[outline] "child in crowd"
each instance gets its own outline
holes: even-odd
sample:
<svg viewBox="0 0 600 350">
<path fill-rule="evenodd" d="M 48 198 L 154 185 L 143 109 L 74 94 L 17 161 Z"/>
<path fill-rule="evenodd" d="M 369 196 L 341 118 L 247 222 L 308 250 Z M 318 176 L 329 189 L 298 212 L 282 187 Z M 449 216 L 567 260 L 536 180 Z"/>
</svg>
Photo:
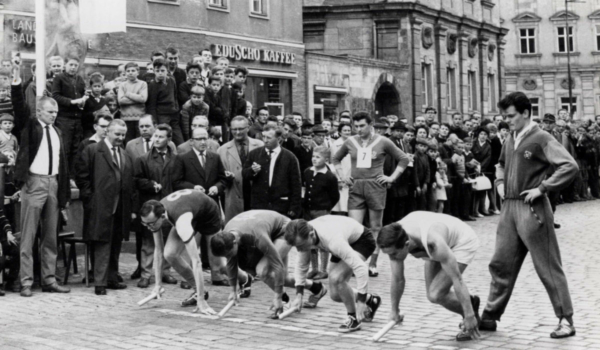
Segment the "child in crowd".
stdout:
<svg viewBox="0 0 600 350">
<path fill-rule="evenodd" d="M 172 141 L 177 145 L 183 143 L 183 135 L 181 130 L 180 121 L 179 107 L 177 95 L 178 93 L 175 80 L 168 77 L 168 68 L 166 63 L 163 59 L 159 58 L 153 61 L 155 78 L 148 85 L 148 98 L 146 102 L 146 113 L 152 115 L 158 124 L 166 123 L 171 126 L 173 133 Z"/>
<path fill-rule="evenodd" d="M 223 121 L 223 111 L 221 107 L 220 101 L 220 97 L 219 92 L 221 88 L 222 82 L 221 78 L 217 76 L 212 76 L 208 79 L 209 83 L 208 89 L 206 89 L 205 97 L 205 101 L 209 107 L 209 111 L 208 118 L 210 126 L 218 126 L 222 125 Z"/>
<path fill-rule="evenodd" d="M 303 204 L 304 220 L 312 220 L 331 213 L 332 208 L 336 205 L 340 198 L 340 194 L 338 190 L 338 179 L 329 168 L 326 163 L 330 153 L 329 148 L 322 146 L 318 146 L 312 152 L 312 167 L 303 171 L 303 185 L 306 189 L 304 195 Z M 327 267 L 327 262 L 329 258 L 329 254 L 326 250 L 318 253 L 316 249 L 311 251 L 311 259 L 312 271 L 309 272 L 307 277 L 314 280 L 328 278 Z M 320 270 L 319 267 L 319 254 L 321 259 Z"/>
<path fill-rule="evenodd" d="M 0 115 L 0 152 L 8 157 L 16 159 L 16 154 L 18 153 L 19 147 L 17 138 L 11 133 L 14 127 L 14 118 L 11 114 L 4 114 Z"/>
<path fill-rule="evenodd" d="M 416 210 L 427 210 L 427 195 L 429 188 L 429 183 L 431 178 L 429 162 L 429 158 L 426 153 L 429 147 L 428 141 L 424 138 L 417 138 L 416 141 L 413 167 L 415 184 L 416 198 Z"/>
<path fill-rule="evenodd" d="M 436 177 L 438 165 L 437 164 L 439 156 L 437 142 L 431 137 L 428 141 L 428 147 L 427 154 L 429 162 L 430 174 L 430 178 L 429 183 L 431 187 L 427 194 L 427 210 L 432 212 L 436 212 L 437 206 L 436 192 L 435 190 L 437 182 L 436 181 Z"/>
<path fill-rule="evenodd" d="M 482 217 L 482 215 L 478 215 L 476 211 L 475 204 L 475 193 L 472 189 L 472 184 L 474 180 L 481 171 L 480 163 L 474 158 L 472 151 L 473 143 L 473 139 L 470 137 L 468 137 L 463 140 L 464 142 L 464 152 L 466 172 L 465 185 L 465 191 L 467 200 L 465 200 L 464 204 L 469 206 L 468 215 L 475 218 L 478 217 Z"/>
<path fill-rule="evenodd" d="M 180 106 L 182 106 L 189 101 L 192 93 L 191 91 L 193 87 L 198 85 L 200 82 L 204 87 L 203 82 L 200 78 L 202 77 L 201 74 L 202 69 L 199 63 L 193 62 L 189 62 L 186 67 L 187 79 L 179 85 L 178 90 L 178 97 Z"/>
<path fill-rule="evenodd" d="M 224 85 L 230 88 L 234 81 L 234 70 L 230 68 L 226 68 L 224 72 Z"/>
<path fill-rule="evenodd" d="M 309 168 L 312 164 L 313 150 L 313 135 L 312 130 L 306 130 L 301 137 L 301 143 L 293 152 L 296 156 L 299 162 L 300 172 L 302 176 L 302 182 L 304 182 L 304 174 L 305 170 Z"/>
<path fill-rule="evenodd" d="M 96 71 L 90 75 L 89 86 L 90 90 L 86 91 L 88 98 L 85 103 L 82 118 L 83 139 L 91 137 L 95 132 L 93 127 L 94 123 L 94 118 L 93 113 L 106 105 L 106 99 L 101 95 L 104 84 L 104 76 Z"/>
<path fill-rule="evenodd" d="M 0 114 L 14 114 L 13 107 L 11 100 L 10 92 L 11 88 L 11 70 L 8 68 L 0 68 Z"/>
<path fill-rule="evenodd" d="M 229 60 L 225 57 L 219 57 L 216 61 L 216 67 L 217 67 L 224 71 L 225 69 L 229 68 Z"/>
<path fill-rule="evenodd" d="M 146 112 L 145 104 L 148 98 L 148 87 L 146 82 L 138 79 L 139 71 L 139 67 L 135 62 L 130 62 L 125 65 L 126 82 L 125 81 L 119 85 L 117 96 L 118 96 L 118 103 L 121 107 L 120 113 L 122 119 L 127 123 L 127 139 L 130 140 L 136 138 L 139 132 L 138 125 L 139 120 Z"/>
<path fill-rule="evenodd" d="M 205 116 L 209 116 L 209 105 L 204 102 L 205 93 L 205 89 L 203 87 L 196 85 L 191 88 L 190 99 L 184 103 L 181 112 L 181 116 L 182 130 L 183 136 L 186 141 L 190 138 L 190 132 L 191 122 L 194 117 L 200 115 Z"/>
<path fill-rule="evenodd" d="M 3 279 L 4 271 L 8 267 L 9 271 L 6 282 L 6 288 L 16 292 L 20 291 L 19 273 L 20 257 L 19 247 L 20 239 L 20 234 L 13 234 L 11 226 L 2 209 L 0 207 L 0 296 L 5 296 L 5 284 Z"/>
<path fill-rule="evenodd" d="M 452 206 L 453 210 L 453 215 L 460 218 L 464 221 L 474 221 L 469 214 L 469 208 L 468 204 L 465 204 L 467 198 L 465 198 L 465 188 L 464 183 L 466 180 L 469 187 L 470 185 L 466 179 L 466 172 L 464 150 L 464 142 L 459 139 L 453 144 L 454 152 L 451 159 L 455 172 L 455 176 L 452 182 L 453 188 L 454 190 L 452 198 L 453 202 Z"/>
<path fill-rule="evenodd" d="M 447 165 L 442 161 L 438 161 L 437 167 L 436 178 L 436 190 L 435 188 L 437 203 L 437 213 L 443 213 L 444 211 L 445 202 L 447 201 L 447 197 L 446 190 L 448 188 L 452 188 L 452 184 L 448 183 L 447 170 Z"/>
<path fill-rule="evenodd" d="M 235 99 L 232 110 L 233 110 L 232 115 L 235 116 L 244 116 L 246 113 L 247 102 L 244 98 L 244 85 L 241 83 L 236 81 L 231 85 L 233 98 Z"/>
<path fill-rule="evenodd" d="M 222 133 L 221 128 L 217 126 L 214 126 L 210 128 L 210 138 L 215 141 L 220 145 L 224 144 L 223 143 L 222 138 Z"/>
</svg>

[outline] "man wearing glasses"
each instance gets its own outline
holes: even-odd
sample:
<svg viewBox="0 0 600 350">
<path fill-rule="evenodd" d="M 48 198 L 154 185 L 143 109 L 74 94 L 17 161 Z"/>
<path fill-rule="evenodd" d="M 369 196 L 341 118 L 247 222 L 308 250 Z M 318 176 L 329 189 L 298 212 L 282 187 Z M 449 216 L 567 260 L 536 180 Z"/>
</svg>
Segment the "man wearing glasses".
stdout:
<svg viewBox="0 0 600 350">
<path fill-rule="evenodd" d="M 200 253 L 198 248 L 199 236 L 203 235 L 209 237 L 221 231 L 221 220 L 220 209 L 217 203 L 201 191 L 189 189 L 185 189 L 173 193 L 159 201 L 151 200 L 145 202 L 140 211 L 142 225 L 146 226 L 153 234 L 155 244 L 154 259 L 155 285 L 153 292 L 159 300 L 163 291 L 161 279 L 163 260 L 163 254 L 166 261 L 191 285 L 196 286 L 193 294 L 182 302 L 182 306 L 198 305 L 194 311 L 209 315 L 216 313 L 207 303 L 208 293 L 205 292 L 201 266 Z M 217 258 L 210 256 L 212 267 L 220 266 L 225 274 L 223 258 Z M 162 230 L 167 228 L 171 226 L 167 241 L 163 248 Z M 198 300 L 199 295 L 205 296 L 202 300 Z"/>
<path fill-rule="evenodd" d="M 227 204 L 224 209 L 226 223 L 234 217 L 244 211 L 250 210 L 250 180 L 243 180 L 242 173 L 243 165 L 247 158 L 249 152 L 264 145 L 263 141 L 248 137 L 249 127 L 248 119 L 242 116 L 235 116 L 231 122 L 231 131 L 234 138 L 220 147 L 217 151 L 225 168 L 226 172 L 233 174 L 233 181 L 229 183 L 225 190 L 225 201 Z"/>
</svg>

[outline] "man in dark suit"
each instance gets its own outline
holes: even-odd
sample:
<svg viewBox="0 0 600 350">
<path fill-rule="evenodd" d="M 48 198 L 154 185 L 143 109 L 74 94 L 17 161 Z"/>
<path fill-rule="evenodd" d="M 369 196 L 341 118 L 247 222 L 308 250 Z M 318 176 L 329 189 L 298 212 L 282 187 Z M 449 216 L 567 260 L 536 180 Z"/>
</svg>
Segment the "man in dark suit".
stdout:
<svg viewBox="0 0 600 350">
<path fill-rule="evenodd" d="M 283 132 L 282 128 L 267 126 L 263 131 L 263 138 L 266 145 L 250 152 L 244 166 L 242 173 L 243 177 L 251 181 L 251 209 L 261 209 L 272 210 L 293 219 L 301 215 L 301 182 L 300 171 L 298 161 L 293 153 L 280 147 L 280 142 Z"/>
<path fill-rule="evenodd" d="M 138 126 L 140 137 L 134 139 L 128 142 L 126 147 L 126 151 L 133 161 L 149 152 L 153 146 L 153 142 L 152 138 L 156 127 L 156 122 L 152 116 L 148 114 L 141 117 L 138 122 Z M 137 213 L 143 202 L 138 200 L 137 191 L 134 195 L 134 209 L 133 211 L 135 218 L 132 218 L 132 229 L 136 234 L 136 258 L 138 262 L 138 267 L 131 276 L 132 279 L 137 279 L 141 277 L 142 268 L 141 266 L 142 244 L 143 240 L 142 235 L 143 229 L 141 226 L 139 217 L 137 217 Z M 167 144 L 171 151 L 175 153 L 176 145 L 171 141 Z M 168 283 L 175 284 L 176 280 L 171 278 Z"/>
<path fill-rule="evenodd" d="M 38 228 L 41 223 L 40 240 L 42 291 L 46 292 L 69 293 L 70 289 L 57 285 L 55 274 L 57 251 L 57 235 L 59 212 L 67 207 L 71 193 L 70 189 L 67 159 L 61 133 L 54 125 L 58 111 L 58 104 L 54 99 L 47 97 L 42 97 L 37 105 L 37 119 L 30 118 L 21 135 L 21 148 L 17 157 L 15 172 L 15 183 L 21 190 L 21 227 L 22 233 L 20 249 L 20 276 L 22 287 L 21 296 L 28 297 L 32 296 L 31 287 L 33 283 L 33 258 L 32 249 Z"/>
<path fill-rule="evenodd" d="M 154 143 L 150 151 L 134 160 L 134 178 L 139 197 L 139 203 L 144 203 L 149 200 L 155 200 L 159 201 L 173 192 L 172 187 L 172 170 L 176 154 L 169 146 L 171 142 L 172 130 L 170 126 L 166 124 L 161 124 L 156 127 L 154 134 Z M 152 234 L 147 227 L 141 225 L 140 238 L 142 244 L 140 258 L 141 278 L 138 283 L 138 287 L 143 288 L 148 288 L 152 272 L 153 258 L 155 246 Z M 166 263 L 163 264 L 162 277 L 163 283 L 168 283 L 177 282 L 169 273 L 170 265 Z M 162 231 L 164 240 L 166 241 L 169 230 L 167 229 Z"/>
<path fill-rule="evenodd" d="M 121 147 L 128 131 L 125 122 L 116 118 L 109 126 L 107 135 L 102 142 L 90 145 L 82 152 L 82 166 L 76 176 L 77 185 L 81 192 L 84 207 L 90 210 L 89 225 L 89 237 L 94 243 L 94 250 L 95 262 L 94 271 L 95 291 L 96 295 L 106 295 L 106 289 L 125 289 L 126 285 L 118 281 L 118 266 L 122 240 L 124 235 L 129 232 L 132 207 L 132 196 L 134 187 L 133 178 L 133 166 L 131 158 Z"/>
<path fill-rule="evenodd" d="M 192 131 L 192 150 L 184 154 L 179 154 L 174 161 L 172 178 L 173 182 L 173 190 L 176 191 L 183 189 L 195 189 L 207 194 L 218 203 L 220 194 L 224 193 L 227 183 L 227 178 L 223 164 L 218 154 L 207 150 L 208 133 L 206 129 L 202 128 L 197 128 Z M 208 248 L 210 243 L 203 239 L 201 246 L 202 251 L 206 250 L 206 255 L 202 252 L 201 255 L 207 256 L 210 263 L 212 283 L 214 285 L 228 285 L 228 279 L 220 274 L 219 262 L 215 266 L 212 254 Z M 184 282 L 182 288 L 188 287 Z M 202 262 L 205 266 L 207 261 Z"/>
</svg>

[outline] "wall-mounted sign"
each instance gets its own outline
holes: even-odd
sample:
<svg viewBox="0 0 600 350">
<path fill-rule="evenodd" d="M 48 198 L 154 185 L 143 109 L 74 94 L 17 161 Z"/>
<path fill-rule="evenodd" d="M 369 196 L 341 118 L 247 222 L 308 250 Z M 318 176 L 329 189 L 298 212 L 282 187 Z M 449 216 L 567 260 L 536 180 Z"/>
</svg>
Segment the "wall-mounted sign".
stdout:
<svg viewBox="0 0 600 350">
<path fill-rule="evenodd" d="M 245 47 L 240 45 L 228 45 L 216 44 L 211 46 L 213 56 L 218 57 L 226 57 L 226 58 L 238 61 L 257 61 L 269 63 L 275 63 L 289 65 L 295 64 L 295 54 L 293 53 L 270 50 Z"/>
<path fill-rule="evenodd" d="M 36 38 L 35 34 L 36 28 L 36 23 L 33 17 L 16 16 L 14 17 L 5 16 L 4 26 L 5 40 L 5 50 L 9 50 L 25 52 L 34 52 L 35 48 Z"/>
</svg>

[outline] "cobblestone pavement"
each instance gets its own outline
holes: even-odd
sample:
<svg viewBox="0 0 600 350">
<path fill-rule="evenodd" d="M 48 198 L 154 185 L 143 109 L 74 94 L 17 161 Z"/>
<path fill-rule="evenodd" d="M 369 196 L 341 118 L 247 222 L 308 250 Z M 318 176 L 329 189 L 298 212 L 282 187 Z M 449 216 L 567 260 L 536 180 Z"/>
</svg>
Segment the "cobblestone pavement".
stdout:
<svg viewBox="0 0 600 350">
<path fill-rule="evenodd" d="M 496 333 L 483 333 L 482 340 L 458 343 L 454 341 L 460 317 L 428 302 L 425 294 L 422 262 L 412 258 L 407 259 L 407 285 L 401 308 L 405 316 L 404 322 L 390 331 L 379 344 L 369 340 L 386 322 L 389 310 L 389 266 L 387 258 L 380 259 L 380 277 L 370 279 L 370 290 L 382 295 L 383 303 L 373 323 L 363 323 L 363 330 L 342 336 L 335 331 L 345 317 L 344 307 L 324 297 L 317 309 L 307 310 L 281 321 L 274 321 L 267 318 L 272 295 L 261 281 L 253 287 L 252 296 L 233 309 L 222 319 L 189 313 L 191 309 L 181 308 L 178 303 L 190 293 L 170 284 L 164 298 L 141 307 L 135 304 L 151 291 L 140 289 L 128 277 L 135 268 L 135 255 L 130 253 L 123 253 L 121 269 L 129 288 L 122 291 L 110 291 L 106 297 L 95 297 L 93 290 L 79 283 L 71 283 L 72 292 L 66 295 L 48 294 L 35 289 L 33 298 L 23 298 L 13 292 L 0 299 L 0 349 L 229 349 L 417 349 L 600 349 L 600 239 L 600 201 L 559 206 L 556 220 L 563 225 L 558 234 L 565 269 L 574 301 L 577 336 L 561 340 L 550 340 L 549 335 L 557 322 L 547 295 L 534 270 L 530 258 L 525 261 L 511 301 Z M 475 261 L 465 272 L 465 279 L 471 292 L 486 300 L 490 279 L 487 266 L 492 254 L 498 216 L 477 220 L 473 225 L 481 240 L 482 246 Z M 224 306 L 229 292 L 227 287 L 209 287 L 211 296 L 209 303 L 216 311 Z M 82 278 L 75 276 L 70 280 L 79 282 Z"/>
</svg>

